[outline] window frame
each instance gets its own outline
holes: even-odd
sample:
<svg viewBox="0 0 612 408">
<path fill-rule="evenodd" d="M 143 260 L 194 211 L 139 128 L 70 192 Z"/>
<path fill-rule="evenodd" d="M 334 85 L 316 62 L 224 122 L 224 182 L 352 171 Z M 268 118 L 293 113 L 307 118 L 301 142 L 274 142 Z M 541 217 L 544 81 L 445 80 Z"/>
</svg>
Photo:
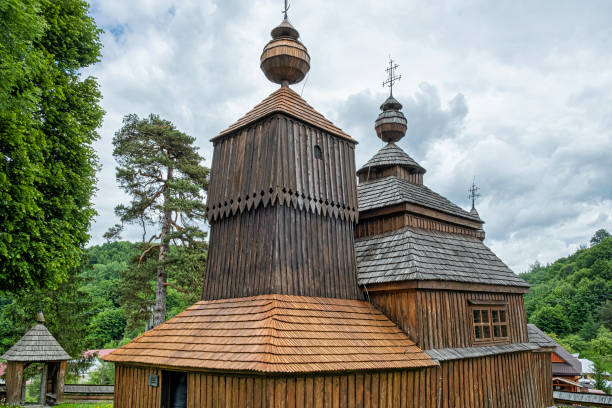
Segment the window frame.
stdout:
<svg viewBox="0 0 612 408">
<path fill-rule="evenodd" d="M 507 304 L 472 304 L 470 308 L 470 317 L 472 325 L 472 339 L 475 344 L 488 344 L 507 343 L 510 339 L 510 324 Z M 477 334 L 480 330 L 481 336 L 480 339 Z M 489 337 L 485 337 L 485 333 L 489 333 Z M 486 322 L 483 317 L 486 312 Z M 503 334 L 505 328 L 505 336 Z M 498 335 L 494 335 L 497 331 Z"/>
</svg>

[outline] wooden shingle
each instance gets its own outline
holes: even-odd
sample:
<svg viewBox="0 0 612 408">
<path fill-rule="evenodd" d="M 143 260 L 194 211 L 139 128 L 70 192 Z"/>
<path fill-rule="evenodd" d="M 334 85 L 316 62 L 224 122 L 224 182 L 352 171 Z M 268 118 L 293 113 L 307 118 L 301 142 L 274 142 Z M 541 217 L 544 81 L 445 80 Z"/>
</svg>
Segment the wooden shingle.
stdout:
<svg viewBox="0 0 612 408">
<path fill-rule="evenodd" d="M 283 86 L 271 94 L 240 119 L 218 135 L 211 139 L 213 142 L 222 137 L 232 133 L 258 120 L 275 113 L 283 113 L 316 127 L 331 134 L 352 142 L 357 143 L 356 141 L 309 105 L 300 95 L 287 86 Z"/>
<path fill-rule="evenodd" d="M 370 169 L 375 169 L 383 167 L 398 166 L 417 169 L 424 174 L 427 171 L 413 159 L 402 149 L 394 143 L 390 142 L 382 148 L 365 164 L 357 171 L 358 174 L 366 172 Z"/>
<path fill-rule="evenodd" d="M 355 247 L 358 269 L 358 280 L 360 285 L 415 280 L 434 280 L 509 286 L 530 287 L 527 283 L 515 274 L 487 247 L 477 238 L 469 236 L 411 227 L 405 227 L 388 233 L 363 238 L 355 240 Z"/>
<path fill-rule="evenodd" d="M 39 323 L 33 327 L 12 347 L 4 354 L 1 358 L 7 361 L 32 362 L 59 361 L 70 360 L 71 358 L 44 325 Z"/>
<path fill-rule="evenodd" d="M 261 295 L 250 297 L 198 302 L 183 312 L 105 357 L 106 361 L 211 370 L 246 371 L 269 373 L 303 373 L 426 367 L 436 364 L 390 320 L 373 306 L 365 301 L 283 295 Z"/>
</svg>

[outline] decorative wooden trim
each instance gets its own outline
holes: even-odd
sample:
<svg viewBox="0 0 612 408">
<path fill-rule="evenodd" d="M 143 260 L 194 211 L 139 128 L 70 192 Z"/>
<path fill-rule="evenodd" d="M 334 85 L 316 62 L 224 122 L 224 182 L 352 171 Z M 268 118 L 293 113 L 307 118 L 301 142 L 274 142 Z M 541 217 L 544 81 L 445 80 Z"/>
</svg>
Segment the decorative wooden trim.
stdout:
<svg viewBox="0 0 612 408">
<path fill-rule="evenodd" d="M 435 281 L 405 281 L 366 285 L 367 291 L 371 292 L 400 291 L 411 289 L 426 289 L 445 290 L 456 291 L 479 292 L 510 293 L 515 293 L 524 294 L 529 292 L 529 288 L 525 287 L 521 287 L 480 284 L 446 281 Z"/>
<path fill-rule="evenodd" d="M 468 299 L 468 303 L 471 305 L 493 306 L 503 306 L 508 305 L 508 302 L 504 300 L 496 300 L 490 299 L 492 300 L 474 299 Z"/>
</svg>

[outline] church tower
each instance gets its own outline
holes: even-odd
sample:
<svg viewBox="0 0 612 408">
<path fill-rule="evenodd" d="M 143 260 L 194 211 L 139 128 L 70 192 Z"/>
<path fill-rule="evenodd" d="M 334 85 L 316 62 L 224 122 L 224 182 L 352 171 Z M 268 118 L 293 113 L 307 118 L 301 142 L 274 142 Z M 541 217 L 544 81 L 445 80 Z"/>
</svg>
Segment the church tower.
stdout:
<svg viewBox="0 0 612 408">
<path fill-rule="evenodd" d="M 356 141 L 312 108 L 289 86 L 302 80 L 310 69 L 310 57 L 306 48 L 299 40 L 299 34 L 286 18 L 271 31 L 272 39 L 264 48 L 261 58 L 261 69 L 269 80 L 282 86 L 248 113 L 213 139 L 214 149 L 207 208 L 211 231 L 207 274 L 202 298 L 209 300 L 268 294 L 274 294 L 361 299 L 362 295 L 357 284 L 353 237 L 357 214 L 354 150 Z"/>
</svg>

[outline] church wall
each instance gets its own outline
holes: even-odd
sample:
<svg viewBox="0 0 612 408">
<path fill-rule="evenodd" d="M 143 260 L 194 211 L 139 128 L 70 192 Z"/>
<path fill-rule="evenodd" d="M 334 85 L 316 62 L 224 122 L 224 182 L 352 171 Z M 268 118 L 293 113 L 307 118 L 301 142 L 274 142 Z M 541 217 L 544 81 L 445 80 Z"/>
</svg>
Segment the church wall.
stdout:
<svg viewBox="0 0 612 408">
<path fill-rule="evenodd" d="M 473 324 L 469 301 L 473 300 L 488 301 L 507 304 L 509 327 L 509 343 L 521 343 L 528 342 L 527 324 L 522 294 L 434 290 L 410 289 L 401 291 L 369 292 L 370 299 L 376 305 L 393 321 L 399 326 L 423 349 L 453 348 L 474 346 Z"/>
<path fill-rule="evenodd" d="M 506 408 L 536 408 L 549 407 L 553 405 L 552 392 L 552 378 L 550 358 L 550 353 L 521 352 L 469 359 L 445 361 L 441 362 L 440 372 L 442 378 L 441 403 L 440 408 L 487 408 L 491 407 Z"/>
<path fill-rule="evenodd" d="M 161 369 L 156 367 L 148 368 L 124 365 L 122 364 L 115 364 L 115 387 L 114 402 L 113 406 L 116 408 L 160 408 L 161 402 Z M 159 382 L 157 387 L 148 386 L 148 378 L 149 374 L 154 374 L 158 376 Z"/>
<path fill-rule="evenodd" d="M 308 296 L 362 299 L 363 295 L 357 286 L 355 255 L 352 243 L 353 224 L 334 217 L 330 217 L 299 210 L 286 205 L 274 205 L 216 221 L 210 233 L 209 258 L 203 296 L 206 300 L 269 294 L 286 294 Z"/>
<path fill-rule="evenodd" d="M 264 376 L 260 375 L 239 375 L 190 371 L 187 378 L 188 408 L 250 407 L 255 408 L 299 408 L 303 407 L 324 408 L 343 408 L 347 407 L 374 408 L 404 407 L 437 408 L 437 394 L 439 387 L 439 367 L 433 367 L 425 369 L 393 371 L 311 375 Z M 128 366 L 117 364 L 115 384 L 118 392 L 115 396 L 114 408 L 133 408 L 137 407 L 160 408 L 161 392 L 161 373 L 160 369 Z M 160 381 L 157 387 L 148 386 L 148 373 L 158 374 Z"/>
</svg>

